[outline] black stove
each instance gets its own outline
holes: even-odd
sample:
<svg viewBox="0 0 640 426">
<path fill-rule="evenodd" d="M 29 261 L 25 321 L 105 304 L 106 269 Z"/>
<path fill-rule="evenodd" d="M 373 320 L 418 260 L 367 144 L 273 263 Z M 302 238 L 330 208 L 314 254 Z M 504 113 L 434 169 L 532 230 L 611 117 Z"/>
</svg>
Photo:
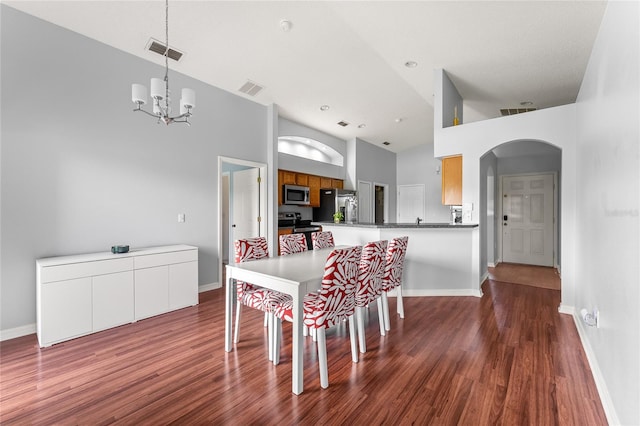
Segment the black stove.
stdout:
<svg viewBox="0 0 640 426">
<path fill-rule="evenodd" d="M 282 212 L 278 214 L 278 227 L 281 228 L 292 228 L 292 233 L 304 233 L 307 241 L 307 245 L 308 249 L 312 249 L 311 233 L 320 231 L 322 227 L 311 225 L 311 220 L 301 220 L 301 214 L 297 212 Z"/>
</svg>

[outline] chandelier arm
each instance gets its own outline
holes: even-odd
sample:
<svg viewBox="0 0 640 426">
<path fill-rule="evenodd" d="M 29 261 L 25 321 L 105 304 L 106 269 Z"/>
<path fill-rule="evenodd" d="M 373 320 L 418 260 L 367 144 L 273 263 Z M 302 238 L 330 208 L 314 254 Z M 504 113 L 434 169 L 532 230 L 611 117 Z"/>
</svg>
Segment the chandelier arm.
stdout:
<svg viewBox="0 0 640 426">
<path fill-rule="evenodd" d="M 151 113 L 143 109 L 142 109 L 140 105 L 139 104 L 137 108 L 132 111 L 136 112 L 134 111 L 139 111 L 144 113 L 150 116 L 154 117 L 158 117 L 158 115 L 156 114 Z"/>
</svg>

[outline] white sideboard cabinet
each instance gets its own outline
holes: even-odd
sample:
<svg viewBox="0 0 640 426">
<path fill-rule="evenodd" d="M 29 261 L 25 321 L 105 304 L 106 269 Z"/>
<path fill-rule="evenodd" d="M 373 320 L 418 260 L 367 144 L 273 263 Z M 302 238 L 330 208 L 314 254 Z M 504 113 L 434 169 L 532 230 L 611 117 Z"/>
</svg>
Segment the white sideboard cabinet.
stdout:
<svg viewBox="0 0 640 426">
<path fill-rule="evenodd" d="M 109 252 L 46 258 L 36 260 L 37 290 L 37 333 L 40 346 L 44 347 L 70 339 L 185 307 L 198 304 L 198 247 L 184 245 L 174 245 L 133 250 L 123 254 L 113 254 Z"/>
</svg>

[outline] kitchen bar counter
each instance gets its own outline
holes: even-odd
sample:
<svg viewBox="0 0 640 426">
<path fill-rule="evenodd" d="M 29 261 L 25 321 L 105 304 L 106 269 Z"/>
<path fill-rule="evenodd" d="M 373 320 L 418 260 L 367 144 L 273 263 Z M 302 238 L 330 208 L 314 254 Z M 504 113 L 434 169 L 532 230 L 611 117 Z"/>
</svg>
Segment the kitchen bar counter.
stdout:
<svg viewBox="0 0 640 426">
<path fill-rule="evenodd" d="M 324 231 L 332 231 L 336 245 L 361 245 L 371 241 L 386 240 L 405 235 L 409 237 L 403 276 L 403 295 L 410 296 L 481 296 L 479 269 L 479 256 L 478 249 L 479 229 L 477 224 L 424 223 L 418 225 L 411 223 L 395 223 L 383 224 L 363 223 L 347 224 L 349 223 L 314 222 L 314 224 L 321 225 Z"/>
</svg>

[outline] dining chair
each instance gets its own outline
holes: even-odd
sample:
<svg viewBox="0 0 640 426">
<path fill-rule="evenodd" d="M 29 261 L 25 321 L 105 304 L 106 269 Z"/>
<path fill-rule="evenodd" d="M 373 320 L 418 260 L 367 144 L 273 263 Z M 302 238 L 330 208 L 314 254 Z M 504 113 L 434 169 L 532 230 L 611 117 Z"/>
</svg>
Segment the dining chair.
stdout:
<svg viewBox="0 0 640 426">
<path fill-rule="evenodd" d="M 401 318 L 404 318 L 404 312 L 402 296 L 402 278 L 405 256 L 408 244 L 408 235 L 403 237 L 393 238 L 389 243 L 386 255 L 386 262 L 382 285 L 382 298 L 385 326 L 386 331 L 390 330 L 390 323 L 387 293 L 395 288 L 397 299 L 397 311 Z"/>
<path fill-rule="evenodd" d="M 279 241 L 280 255 L 287 255 L 307 251 L 308 247 L 307 248 L 306 238 L 304 233 L 293 233 L 291 234 L 285 234 L 279 236 Z"/>
<path fill-rule="evenodd" d="M 334 239 L 331 231 L 322 231 L 318 232 L 314 232 L 311 234 L 312 240 L 312 245 L 314 250 L 318 249 L 335 247 Z"/>
<path fill-rule="evenodd" d="M 357 284 L 362 246 L 357 246 L 331 250 L 325 265 L 321 287 L 317 292 L 306 295 L 303 302 L 303 324 L 311 329 L 315 329 L 317 333 L 317 346 L 321 388 L 328 388 L 328 373 L 325 330 L 348 319 L 352 357 L 353 362 L 358 362 L 358 352 L 354 320 L 355 308 L 355 295 Z M 291 300 L 278 305 L 274 311 L 274 315 L 282 320 L 293 321 L 293 305 Z M 274 344 L 278 349 L 280 345 L 279 338 L 281 330 L 277 329 L 275 335 Z M 275 354 L 279 354 L 279 350 L 274 350 Z M 276 358 L 273 362 L 277 364 Z"/>
<path fill-rule="evenodd" d="M 387 239 L 368 243 L 363 246 L 359 267 L 358 284 L 355 298 L 356 308 L 356 317 L 357 331 L 360 353 L 366 353 L 366 342 L 364 322 L 364 318 L 365 308 L 369 306 L 373 301 L 377 301 L 380 332 L 382 336 L 386 335 L 384 320 L 384 314 L 381 295 L 382 293 L 382 282 L 386 264 L 386 254 L 388 243 Z"/>
<path fill-rule="evenodd" d="M 286 299 L 286 295 L 276 291 L 263 288 L 240 280 L 236 280 L 237 301 L 236 310 L 236 322 L 235 327 L 234 342 L 238 344 L 239 338 L 241 307 L 244 305 L 265 312 L 265 327 L 272 323 L 269 317 L 272 313 L 271 308 L 275 302 L 279 302 Z M 253 238 L 241 239 L 234 241 L 235 262 L 240 263 L 257 260 L 269 257 L 267 241 L 265 237 L 255 237 Z M 269 345 L 269 360 L 273 360 L 272 345 Z M 270 326 L 268 334 L 271 336 L 274 328 Z"/>
</svg>

